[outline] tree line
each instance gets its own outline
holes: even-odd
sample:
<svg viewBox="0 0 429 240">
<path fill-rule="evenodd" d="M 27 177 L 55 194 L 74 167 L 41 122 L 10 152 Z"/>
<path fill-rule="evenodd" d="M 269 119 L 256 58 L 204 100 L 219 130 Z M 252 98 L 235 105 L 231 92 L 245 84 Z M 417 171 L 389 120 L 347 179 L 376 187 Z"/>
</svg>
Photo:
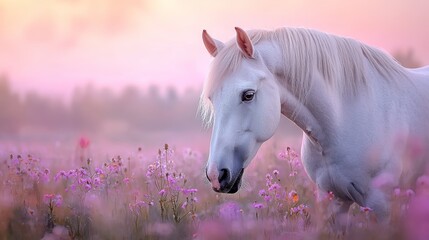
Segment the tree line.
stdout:
<svg viewBox="0 0 429 240">
<path fill-rule="evenodd" d="M 183 131 L 200 130 L 202 125 L 197 113 L 199 97 L 199 91 L 188 90 L 180 95 L 175 88 L 169 88 L 165 94 L 161 94 L 159 88 L 155 86 L 149 87 L 145 92 L 134 86 L 128 86 L 119 93 L 115 94 L 110 89 L 98 89 L 89 84 L 84 87 L 75 88 L 69 103 L 62 100 L 39 94 L 35 92 L 29 92 L 22 96 L 12 91 L 9 80 L 4 75 L 0 79 L 0 138 L 29 137 L 37 135 L 64 134 L 79 132 L 100 133 L 119 137 L 159 131 Z"/>
</svg>

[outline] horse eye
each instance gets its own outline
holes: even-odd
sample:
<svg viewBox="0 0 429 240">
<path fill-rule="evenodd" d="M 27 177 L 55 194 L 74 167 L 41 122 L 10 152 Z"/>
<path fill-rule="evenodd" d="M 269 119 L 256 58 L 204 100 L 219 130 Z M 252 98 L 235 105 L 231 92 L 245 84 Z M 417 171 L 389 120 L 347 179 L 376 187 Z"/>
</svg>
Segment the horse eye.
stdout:
<svg viewBox="0 0 429 240">
<path fill-rule="evenodd" d="M 247 90 L 243 92 L 242 96 L 242 100 L 243 102 L 247 102 L 253 100 L 255 93 L 255 91 L 253 90 Z"/>
</svg>

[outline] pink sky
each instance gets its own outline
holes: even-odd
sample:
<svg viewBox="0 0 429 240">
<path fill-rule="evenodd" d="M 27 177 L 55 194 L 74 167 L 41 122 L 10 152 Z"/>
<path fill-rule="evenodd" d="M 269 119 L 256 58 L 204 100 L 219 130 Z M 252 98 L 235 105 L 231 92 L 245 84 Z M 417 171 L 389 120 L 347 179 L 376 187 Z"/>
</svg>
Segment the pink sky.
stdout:
<svg viewBox="0 0 429 240">
<path fill-rule="evenodd" d="M 145 87 L 151 84 L 158 84 L 162 86 L 175 86 L 181 89 L 191 87 L 198 90 L 206 76 L 211 59 L 204 48 L 201 39 L 201 29 L 207 29 L 211 35 L 221 40 L 226 40 L 234 36 L 234 27 L 239 26 L 245 29 L 271 29 L 283 26 L 307 27 L 354 38 L 389 51 L 414 49 L 416 58 L 425 64 L 429 64 L 429 1 L 425 0 L 402 1 L 398 0 L 361 1 L 328 0 L 318 4 L 311 0 L 252 1 L 248 0 L 231 1 L 227 0 L 210 1 L 194 0 L 46 0 L 42 1 L 26 0 L 0 0 L 0 72 L 8 75 L 14 89 L 24 92 L 32 89 L 56 96 L 69 96 L 73 88 L 91 82 L 97 86 L 118 89 L 129 84 Z"/>
</svg>

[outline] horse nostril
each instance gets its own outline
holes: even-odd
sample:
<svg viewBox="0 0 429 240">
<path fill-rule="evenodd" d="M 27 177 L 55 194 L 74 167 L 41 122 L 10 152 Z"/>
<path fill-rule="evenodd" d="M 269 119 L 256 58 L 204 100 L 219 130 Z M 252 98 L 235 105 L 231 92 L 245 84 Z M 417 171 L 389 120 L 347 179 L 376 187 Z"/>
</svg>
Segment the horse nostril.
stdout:
<svg viewBox="0 0 429 240">
<path fill-rule="evenodd" d="M 228 183 L 229 178 L 230 174 L 230 171 L 227 169 L 224 168 L 220 170 L 218 179 L 220 184 L 221 188 L 225 187 Z"/>
</svg>

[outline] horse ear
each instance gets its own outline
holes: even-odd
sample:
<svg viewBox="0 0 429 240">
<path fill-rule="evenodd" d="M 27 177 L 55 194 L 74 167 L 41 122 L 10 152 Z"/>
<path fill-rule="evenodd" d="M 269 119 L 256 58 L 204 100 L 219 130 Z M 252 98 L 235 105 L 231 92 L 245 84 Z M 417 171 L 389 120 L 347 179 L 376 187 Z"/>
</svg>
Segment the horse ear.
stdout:
<svg viewBox="0 0 429 240">
<path fill-rule="evenodd" d="M 237 43 L 242 53 L 248 58 L 254 58 L 254 50 L 253 45 L 250 39 L 245 31 L 238 27 L 235 27 L 235 28 L 237 35 Z"/>
<path fill-rule="evenodd" d="M 214 57 L 215 57 L 220 50 L 224 47 L 224 44 L 221 42 L 217 40 L 212 38 L 207 32 L 206 30 L 203 30 L 202 36 L 204 44 L 208 52 Z"/>
</svg>

